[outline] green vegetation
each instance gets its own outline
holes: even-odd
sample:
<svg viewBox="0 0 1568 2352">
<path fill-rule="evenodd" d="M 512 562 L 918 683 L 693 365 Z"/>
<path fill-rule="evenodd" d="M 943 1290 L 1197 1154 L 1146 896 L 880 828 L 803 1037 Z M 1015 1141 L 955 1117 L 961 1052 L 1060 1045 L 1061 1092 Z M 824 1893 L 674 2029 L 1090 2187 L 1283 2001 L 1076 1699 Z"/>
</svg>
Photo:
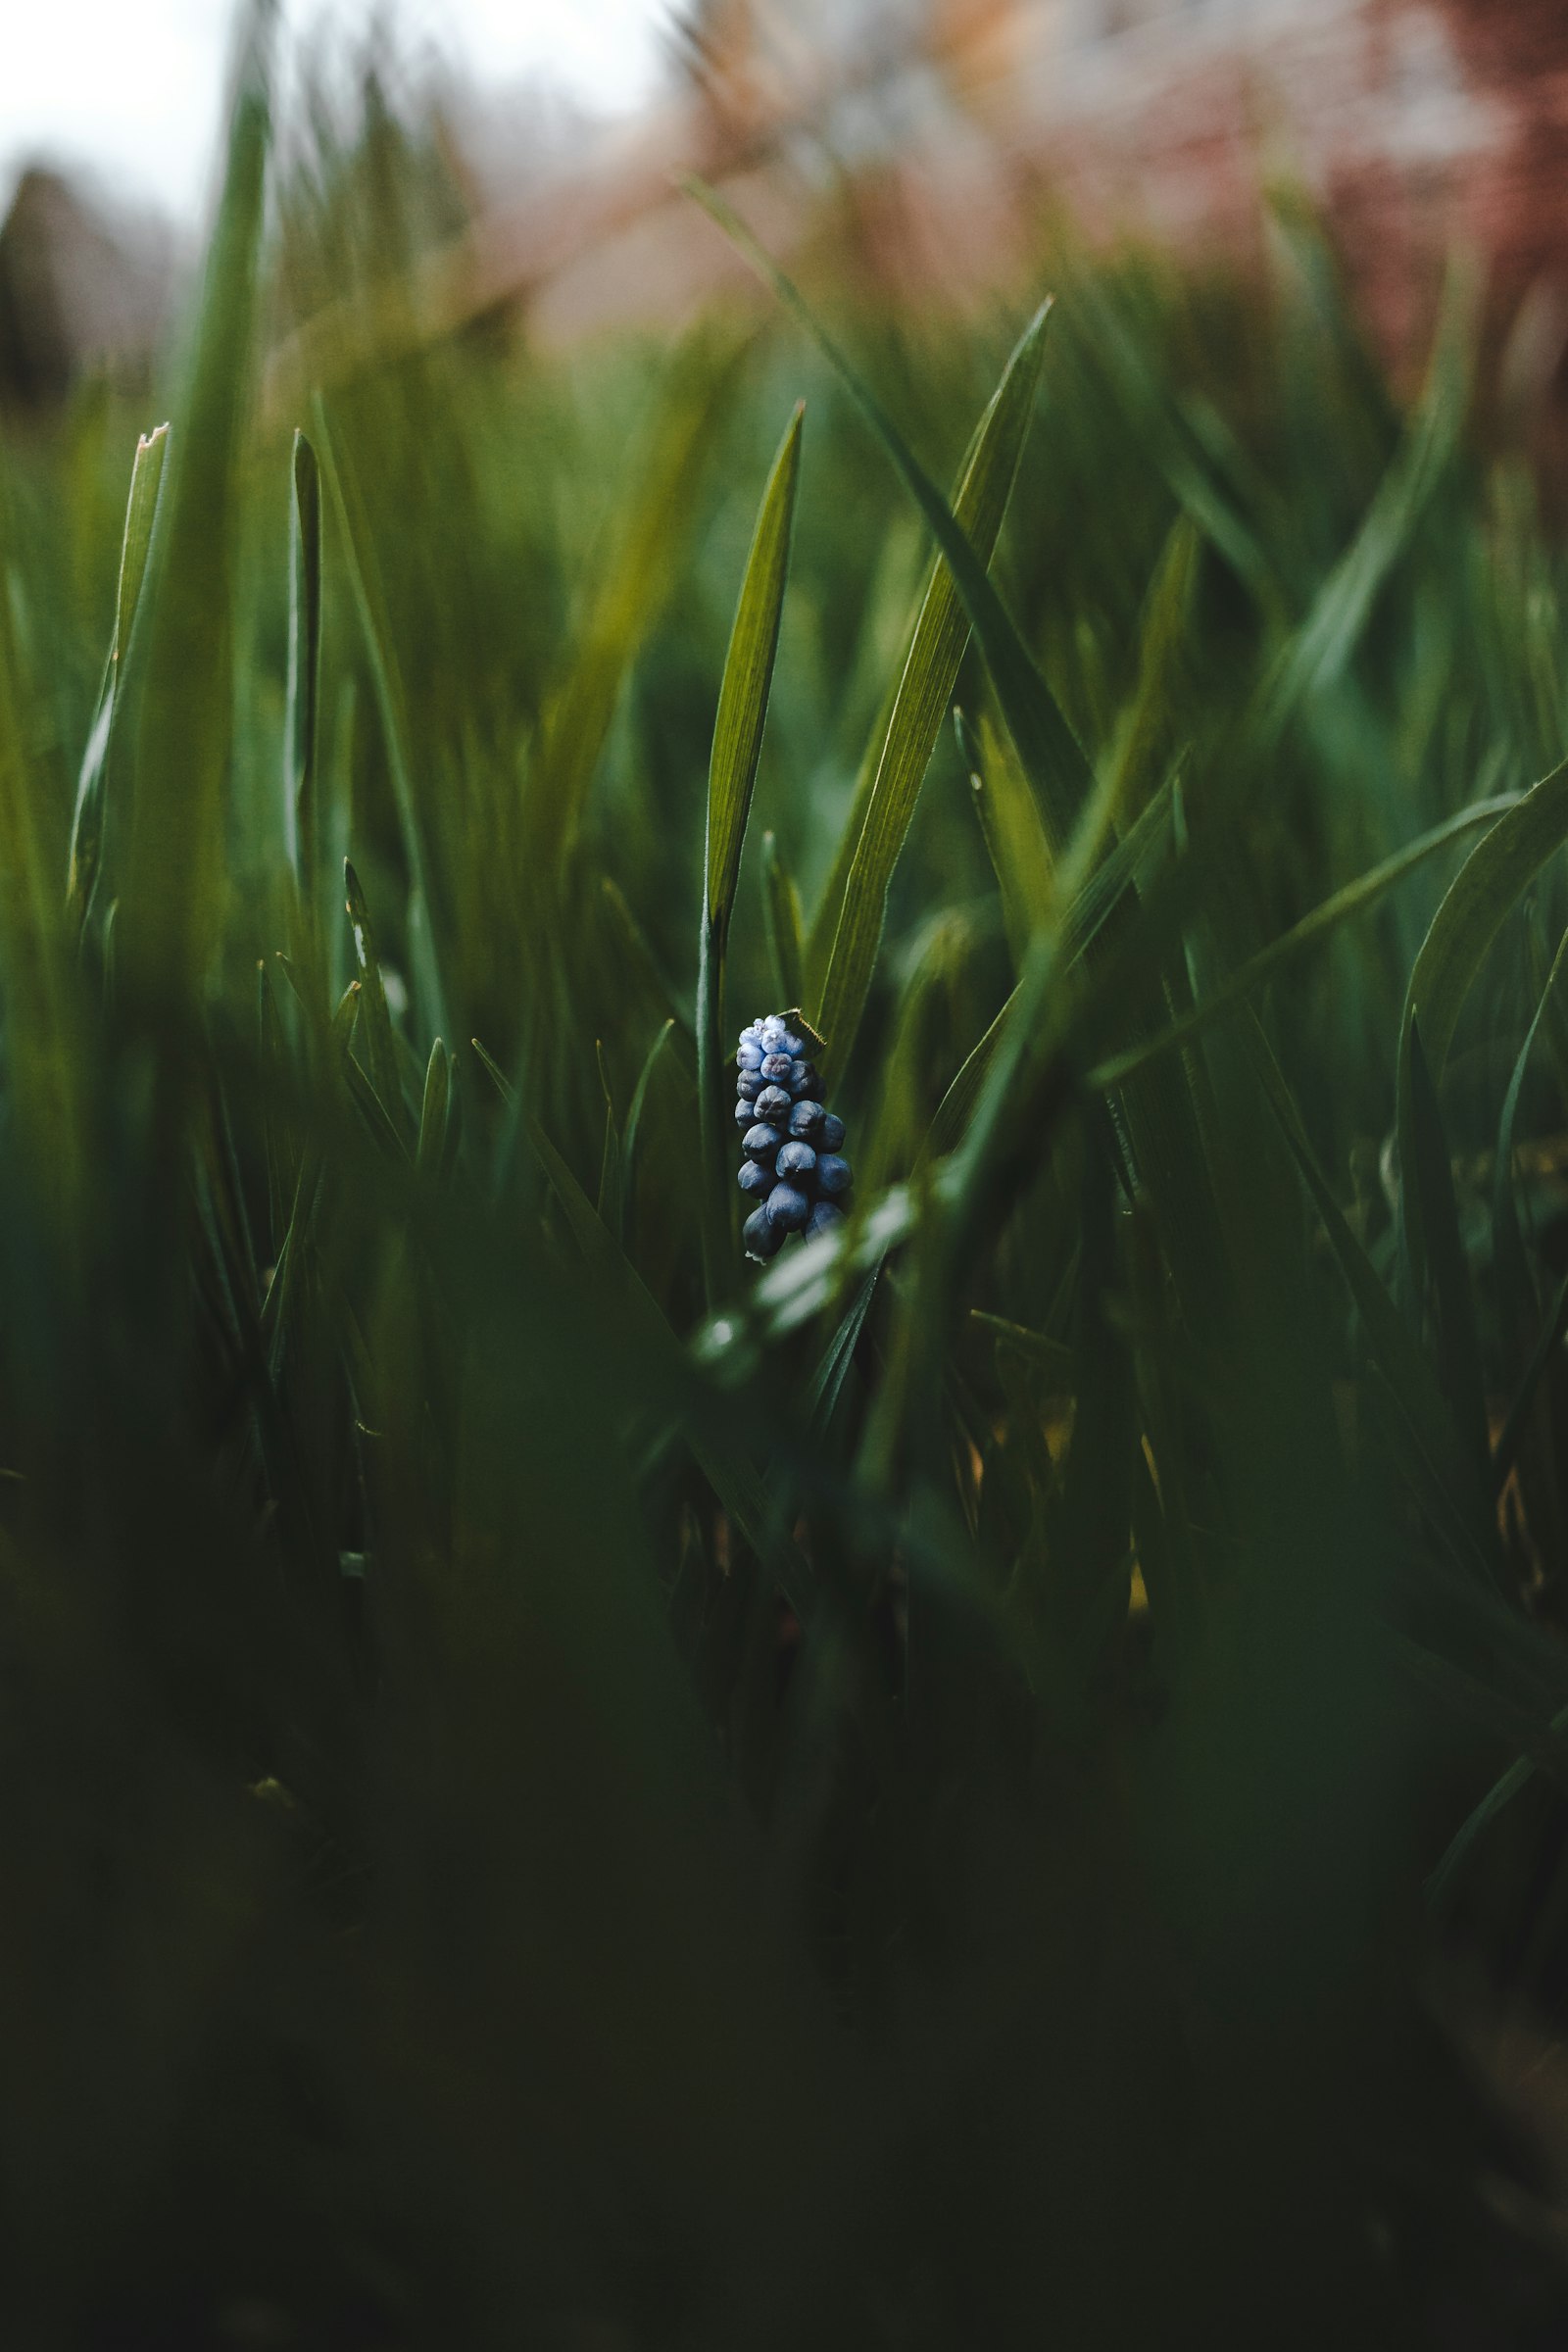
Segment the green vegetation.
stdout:
<svg viewBox="0 0 1568 2352">
<path fill-rule="evenodd" d="M 374 105 L 357 138 L 268 169 L 264 69 L 249 66 L 208 269 L 163 410 L 94 390 L 56 428 L 0 445 L 0 2309 L 15 2343 L 765 2347 L 1558 2342 L 1561 2121 L 1540 2087 L 1564 2009 L 1568 1366 L 1563 564 L 1501 424 L 1475 424 L 1476 309 L 1456 277 L 1418 398 L 1396 403 L 1357 340 L 1311 224 L 1282 204 L 1268 286 L 1196 282 L 1144 256 L 1089 265 L 1057 234 L 1008 322 L 915 318 L 847 296 L 830 264 L 666 347 L 632 337 L 550 359 L 485 330 L 430 347 L 397 331 L 399 266 L 445 196 L 424 151 Z M 847 1228 L 747 1268 L 730 1118 L 739 1027 L 796 1004 L 816 1027 L 858 1174 Z M 292 321 L 370 286 L 384 337 L 313 341 L 322 379 L 283 401 L 264 359 Z"/>
</svg>

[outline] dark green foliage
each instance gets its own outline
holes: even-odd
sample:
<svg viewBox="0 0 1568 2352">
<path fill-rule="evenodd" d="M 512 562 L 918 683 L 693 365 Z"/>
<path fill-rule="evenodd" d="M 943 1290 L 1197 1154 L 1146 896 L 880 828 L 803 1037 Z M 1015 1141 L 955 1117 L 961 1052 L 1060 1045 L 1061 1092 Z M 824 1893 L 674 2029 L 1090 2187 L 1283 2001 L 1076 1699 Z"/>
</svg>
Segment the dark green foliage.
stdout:
<svg viewBox="0 0 1568 2352">
<path fill-rule="evenodd" d="M 797 317 L 539 358 L 520 337 L 421 338 L 405 273 L 459 211 L 435 157 L 371 87 L 360 135 L 288 152 L 267 203 L 265 56 L 246 60 L 225 192 L 165 442 L 108 393 L 0 463 L 0 2330 L 8 2343 L 784 2347 L 1523 2345 L 1563 2340 L 1561 2122 L 1541 2088 L 1568 2023 L 1568 1192 L 1561 554 L 1536 527 L 1521 468 L 1471 427 L 1471 316 L 1457 280 L 1408 421 L 1360 351 L 1307 220 L 1284 203 L 1269 296 L 1046 245 L 1056 309 L 976 328 L 849 302 L 828 266 Z M 743 1274 L 734 1236 L 733 1016 L 801 1003 L 859 1175 L 847 1224 Z M 262 321 L 304 329 L 260 368 Z"/>
</svg>

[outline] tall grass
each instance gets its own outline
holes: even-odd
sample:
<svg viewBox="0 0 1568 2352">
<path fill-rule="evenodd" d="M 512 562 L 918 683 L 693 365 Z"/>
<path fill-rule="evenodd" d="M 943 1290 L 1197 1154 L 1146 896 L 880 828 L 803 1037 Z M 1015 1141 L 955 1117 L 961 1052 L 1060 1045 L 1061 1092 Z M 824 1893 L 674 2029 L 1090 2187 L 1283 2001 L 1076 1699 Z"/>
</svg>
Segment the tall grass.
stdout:
<svg viewBox="0 0 1568 2352">
<path fill-rule="evenodd" d="M 16 2343 L 829 2345 L 1552 2342 L 1561 2121 L 1538 2088 L 1563 2014 L 1564 1440 L 1563 569 L 1518 458 L 1471 429 L 1476 313 L 1456 279 L 1419 398 L 1401 409 L 1358 344 L 1308 222 L 1287 212 L 1264 290 L 1047 250 L 1054 311 L 967 328 L 847 304 L 831 276 L 661 347 L 631 338 L 548 360 L 508 339 L 314 345 L 322 379 L 284 410 L 262 356 L 292 313 L 370 282 L 388 318 L 430 170 L 391 114 L 268 179 L 266 57 L 248 56 L 207 274 L 162 408 L 86 395 L 57 432 L 0 448 L 0 2307 Z M 861 1179 L 845 1234 L 742 1267 L 724 1059 L 742 1019 L 793 1002 L 817 1025 Z"/>
</svg>

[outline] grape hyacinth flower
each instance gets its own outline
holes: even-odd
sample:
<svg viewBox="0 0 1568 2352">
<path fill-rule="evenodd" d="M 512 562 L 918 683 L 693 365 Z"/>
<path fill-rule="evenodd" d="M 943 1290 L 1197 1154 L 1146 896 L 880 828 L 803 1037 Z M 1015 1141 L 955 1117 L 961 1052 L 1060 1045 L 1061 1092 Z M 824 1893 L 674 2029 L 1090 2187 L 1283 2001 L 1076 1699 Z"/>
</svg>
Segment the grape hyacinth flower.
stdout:
<svg viewBox="0 0 1568 2352">
<path fill-rule="evenodd" d="M 737 1126 L 743 1130 L 740 1188 L 757 1204 L 745 1221 L 743 1236 L 748 1256 L 760 1264 L 772 1259 L 793 1231 L 810 1240 L 842 1223 L 853 1172 L 842 1152 L 845 1125 L 820 1102 L 821 1083 L 809 1059 L 810 1040 L 798 1012 L 763 1016 L 742 1031 L 737 1052 Z"/>
</svg>

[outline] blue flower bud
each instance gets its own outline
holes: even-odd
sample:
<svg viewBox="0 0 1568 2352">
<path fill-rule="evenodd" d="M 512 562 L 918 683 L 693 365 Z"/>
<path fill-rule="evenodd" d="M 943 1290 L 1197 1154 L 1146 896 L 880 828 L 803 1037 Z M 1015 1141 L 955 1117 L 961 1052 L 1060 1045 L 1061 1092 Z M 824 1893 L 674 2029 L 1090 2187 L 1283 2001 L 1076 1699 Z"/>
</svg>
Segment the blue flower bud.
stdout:
<svg viewBox="0 0 1568 2352">
<path fill-rule="evenodd" d="M 782 1233 L 803 1228 L 810 1213 L 811 1203 L 805 1193 L 787 1183 L 776 1183 L 767 1198 L 765 1213 L 770 1222 Z"/>
<path fill-rule="evenodd" d="M 743 1238 L 747 1255 L 764 1264 L 776 1254 L 785 1237 L 782 1229 L 771 1222 L 766 1207 L 762 1206 L 755 1210 L 746 1220 L 743 1227 Z"/>
<path fill-rule="evenodd" d="M 748 1200 L 760 1202 L 745 1220 L 746 1253 L 760 1264 L 771 1260 L 792 1231 L 813 1236 L 834 1230 L 844 1219 L 835 1197 L 848 1195 L 853 1171 L 838 1151 L 846 1135 L 843 1121 L 826 1110 L 820 1099 L 822 1080 L 810 1060 L 808 1041 L 793 1032 L 782 1015 L 763 1015 L 741 1032 L 736 1054 L 736 1123 L 743 1131 L 744 1162 L 738 1172 L 738 1185 Z"/>
</svg>

